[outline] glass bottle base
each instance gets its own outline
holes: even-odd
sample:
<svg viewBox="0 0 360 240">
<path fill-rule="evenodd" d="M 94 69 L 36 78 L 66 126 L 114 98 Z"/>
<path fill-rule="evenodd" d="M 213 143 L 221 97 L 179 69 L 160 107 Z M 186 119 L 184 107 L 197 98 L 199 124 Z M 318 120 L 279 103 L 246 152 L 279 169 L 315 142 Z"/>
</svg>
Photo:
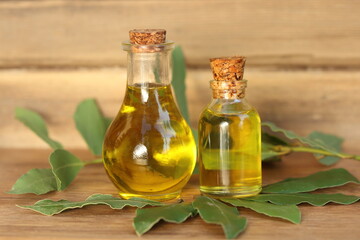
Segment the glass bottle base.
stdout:
<svg viewBox="0 0 360 240">
<path fill-rule="evenodd" d="M 214 198 L 240 198 L 254 196 L 260 193 L 262 188 L 260 186 L 230 187 L 222 187 L 224 186 L 218 187 L 220 186 L 214 187 L 200 186 L 200 192 L 204 195 Z"/>
<path fill-rule="evenodd" d="M 160 201 L 166 201 L 178 198 L 180 197 L 180 191 L 178 191 L 178 192 L 162 194 L 148 194 L 144 195 L 140 194 L 127 193 L 119 192 L 119 196 L 124 199 L 128 199 L 136 197 L 138 198 L 142 198 L 151 200 Z"/>
</svg>

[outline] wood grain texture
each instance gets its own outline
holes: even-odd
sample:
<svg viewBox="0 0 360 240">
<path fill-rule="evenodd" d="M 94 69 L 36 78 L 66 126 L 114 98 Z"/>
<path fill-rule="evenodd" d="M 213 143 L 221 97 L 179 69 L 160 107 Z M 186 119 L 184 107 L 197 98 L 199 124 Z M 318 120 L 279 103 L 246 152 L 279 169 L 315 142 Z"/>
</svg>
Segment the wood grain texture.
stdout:
<svg viewBox="0 0 360 240">
<path fill-rule="evenodd" d="M 16 70 L 0 71 L 0 143 L 0 147 L 39 148 L 47 147 L 42 141 L 19 122 L 14 119 L 14 110 L 17 106 L 30 108 L 44 116 L 49 125 L 50 135 L 61 142 L 68 148 L 85 148 L 85 144 L 76 130 L 72 117 L 77 104 L 85 98 L 96 98 L 107 116 L 115 116 L 121 104 L 125 92 L 126 78 L 126 70 L 121 68 L 108 68 L 110 69 L 59 71 Z M 345 149 L 354 150 L 360 154 L 358 146 L 360 139 L 359 125 L 360 111 L 359 105 L 360 101 L 360 71 L 276 71 L 252 69 L 245 70 L 245 78 L 249 80 L 248 84 L 247 97 L 250 103 L 258 109 L 263 121 L 272 121 L 285 128 L 293 130 L 301 134 L 307 134 L 314 130 L 335 134 L 346 138 Z M 211 78 L 210 68 L 206 70 L 193 70 L 188 72 L 187 83 L 187 94 L 189 101 L 190 114 L 192 125 L 196 127 L 199 115 L 203 108 L 210 102 L 211 94 L 208 82 Z"/>
<path fill-rule="evenodd" d="M 207 66 L 209 57 L 239 54 L 249 57 L 248 65 L 304 68 L 309 67 L 325 67 L 360 68 L 360 0 L 316 0 L 310 1 L 292 0 L 265 1 L 261 0 L 248 1 L 244 0 L 199 0 L 187 1 L 153 0 L 140 1 L 122 0 L 91 1 L 81 0 L 10 1 L 0 1 L 0 67 L 30 67 L 89 66 L 96 67 L 125 65 L 125 54 L 120 54 L 121 42 L 128 39 L 128 30 L 135 28 L 160 27 L 168 30 L 168 38 L 176 41 L 185 49 L 189 64 L 193 66 Z"/>
<path fill-rule="evenodd" d="M 46 150 L 28 150 L 0 149 L 0 167 L 0 239 L 7 239 L 138 239 L 132 227 L 132 220 L 134 216 L 134 209 L 113 210 L 104 206 L 89 206 L 82 209 L 73 210 L 51 217 L 45 216 L 28 210 L 17 208 L 14 204 L 29 205 L 41 199 L 48 198 L 55 200 L 66 199 L 75 201 L 84 199 L 93 193 L 116 194 L 116 190 L 108 179 L 102 166 L 98 165 L 87 166 L 65 191 L 38 196 L 30 194 L 20 195 L 8 195 L 3 192 L 9 190 L 17 178 L 30 169 L 35 167 L 42 168 L 48 167 L 47 158 L 50 152 Z M 360 203 L 347 206 L 343 206 L 332 204 L 322 207 L 314 207 L 304 204 L 300 206 L 302 213 L 302 223 L 297 225 L 281 220 L 271 218 L 240 207 L 240 213 L 248 219 L 249 225 L 247 229 L 238 239 L 258 240 L 271 238 L 278 239 L 310 240 L 325 239 L 332 240 L 339 239 L 356 240 L 360 234 L 358 213 L 360 209 Z M 145 239 L 225 239 L 220 226 L 205 223 L 197 217 L 179 225 L 168 223 L 161 223 L 141 238 Z M 284 162 L 264 166 L 264 184 L 275 182 L 288 177 L 301 177 L 322 170 L 329 169 L 320 165 L 307 154 L 299 154 L 286 158 Z M 193 197 L 199 195 L 197 178 L 193 177 L 183 192 L 182 196 L 185 201 L 191 201 Z M 359 194 L 359 185 L 351 184 L 341 187 L 319 191 L 323 193 L 332 193 L 339 192 L 347 194 Z M 351 160 L 343 160 L 335 167 L 344 167 L 356 176 L 360 177 L 359 163 Z M 90 159 L 90 153 L 77 150 L 73 153 L 84 159 Z"/>
</svg>

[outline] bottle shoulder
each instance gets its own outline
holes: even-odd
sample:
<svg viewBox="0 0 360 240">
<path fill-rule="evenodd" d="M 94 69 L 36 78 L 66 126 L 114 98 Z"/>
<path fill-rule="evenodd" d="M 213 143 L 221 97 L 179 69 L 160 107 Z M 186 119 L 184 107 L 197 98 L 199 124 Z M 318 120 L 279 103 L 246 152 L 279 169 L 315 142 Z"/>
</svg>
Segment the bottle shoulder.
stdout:
<svg viewBox="0 0 360 240">
<path fill-rule="evenodd" d="M 256 109 L 245 99 L 213 99 L 213 101 L 209 103 L 202 113 L 202 116 L 207 113 L 207 114 L 218 115 L 243 115 L 245 114 L 258 115 L 258 113 Z"/>
<path fill-rule="evenodd" d="M 126 94 L 119 112 L 107 131 L 105 139 L 105 145 L 119 144 L 125 140 L 123 139 L 135 139 L 133 140 L 128 140 L 131 142 L 137 139 L 148 141 L 151 139 L 152 144 L 153 143 L 162 139 L 172 140 L 169 142 L 180 141 L 193 141 L 191 130 L 189 126 L 182 116 L 176 105 L 169 86 L 155 85 L 153 84 L 146 87 L 132 86 L 128 86 Z"/>
<path fill-rule="evenodd" d="M 201 115 L 198 127 L 200 132 L 201 133 L 210 129 L 213 129 L 210 131 L 216 131 L 220 130 L 224 132 L 230 131 L 235 132 L 243 131 L 243 129 L 256 129 L 260 129 L 261 124 L 261 120 L 259 115 L 256 109 L 250 105 L 243 102 L 238 102 L 230 104 L 224 104 L 226 105 L 221 107 L 217 104 L 211 104 L 206 108 L 204 110 Z"/>
</svg>

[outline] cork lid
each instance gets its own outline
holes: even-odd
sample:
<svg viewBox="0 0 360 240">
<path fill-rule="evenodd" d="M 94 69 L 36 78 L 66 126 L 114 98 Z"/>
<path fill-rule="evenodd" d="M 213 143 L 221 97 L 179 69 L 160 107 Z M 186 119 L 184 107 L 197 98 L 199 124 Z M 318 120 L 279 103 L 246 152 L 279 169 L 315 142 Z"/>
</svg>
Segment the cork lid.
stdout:
<svg viewBox="0 0 360 240">
<path fill-rule="evenodd" d="M 131 44 L 146 45 L 153 45 L 165 43 L 166 37 L 166 30 L 162 29 L 134 29 L 129 31 L 130 42 Z"/>
<path fill-rule="evenodd" d="M 246 59 L 245 57 L 241 56 L 232 56 L 234 57 L 229 57 L 211 58 L 210 60 L 210 64 L 213 72 L 213 76 L 215 80 L 219 81 L 236 80 L 242 80 L 243 78 L 244 70 Z"/>
<path fill-rule="evenodd" d="M 210 63 L 213 73 L 214 80 L 210 81 L 210 85 L 212 89 L 213 93 L 213 98 L 220 99 L 240 99 L 245 97 L 245 90 L 247 85 L 247 81 L 243 79 L 244 70 L 246 58 L 242 56 L 235 56 L 231 57 L 210 58 Z"/>
</svg>

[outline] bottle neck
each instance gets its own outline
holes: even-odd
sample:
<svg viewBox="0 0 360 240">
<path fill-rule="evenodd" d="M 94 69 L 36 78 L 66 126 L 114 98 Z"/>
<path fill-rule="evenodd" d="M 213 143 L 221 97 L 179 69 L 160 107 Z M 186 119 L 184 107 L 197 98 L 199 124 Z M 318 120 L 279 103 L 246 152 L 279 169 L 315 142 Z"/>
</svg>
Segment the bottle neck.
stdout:
<svg viewBox="0 0 360 240">
<path fill-rule="evenodd" d="M 132 47 L 125 46 L 124 49 L 128 51 L 128 58 L 127 81 L 128 85 L 137 85 L 146 86 L 156 84 L 165 85 L 169 85 L 171 82 L 171 55 L 172 45 L 155 45 L 160 47 L 154 48 L 154 45 L 144 46 L 134 48 L 134 44 Z"/>
<path fill-rule="evenodd" d="M 212 95 L 213 99 L 230 99 L 228 100 L 235 99 L 243 99 L 245 96 L 245 92 L 247 84 L 247 80 L 234 80 L 220 81 L 212 80 L 214 81 L 210 81 L 210 83 L 212 90 Z"/>
<path fill-rule="evenodd" d="M 242 112 L 251 110 L 253 108 L 246 99 L 247 98 L 235 99 L 214 98 L 212 100 L 207 107 L 209 109 L 213 112 L 215 113 L 222 114 L 238 114 Z"/>
</svg>

